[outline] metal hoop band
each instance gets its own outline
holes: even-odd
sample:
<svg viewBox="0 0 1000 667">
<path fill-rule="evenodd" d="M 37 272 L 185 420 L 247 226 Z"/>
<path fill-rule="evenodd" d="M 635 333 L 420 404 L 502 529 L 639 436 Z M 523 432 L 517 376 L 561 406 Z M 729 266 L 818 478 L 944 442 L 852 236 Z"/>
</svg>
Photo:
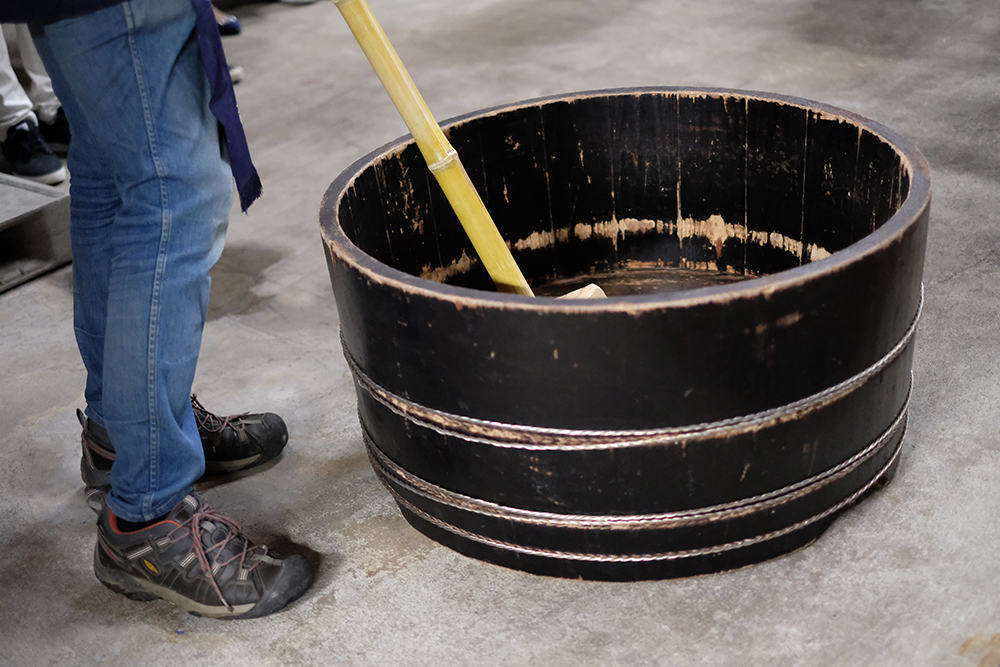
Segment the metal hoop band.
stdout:
<svg viewBox="0 0 1000 667">
<path fill-rule="evenodd" d="M 831 403 L 852 392 L 883 370 L 899 357 L 913 339 L 924 304 L 924 292 L 922 284 L 919 306 L 906 332 L 890 351 L 874 364 L 850 378 L 810 396 L 785 405 L 748 415 L 692 425 L 642 430 L 585 430 L 550 428 L 483 420 L 429 408 L 404 398 L 380 386 L 363 372 L 350 354 L 341 336 L 345 357 L 360 387 L 374 399 L 394 413 L 415 424 L 446 436 L 495 447 L 528 450 L 605 450 L 702 440 L 760 427 L 772 423 L 789 419 Z"/>
<path fill-rule="evenodd" d="M 852 504 L 869 490 L 890 470 L 897 460 L 901 451 L 902 437 L 886 465 L 861 488 L 837 504 L 818 514 L 776 531 L 730 543 L 690 550 L 649 554 L 622 555 L 578 553 L 528 547 L 498 540 L 474 533 L 449 524 L 423 511 L 404 498 L 393 487 L 386 486 L 398 504 L 428 523 L 462 537 L 491 547 L 521 554 L 565 560 L 607 563 L 632 563 L 670 561 L 711 555 L 748 547 L 793 533 L 834 514 Z"/>
<path fill-rule="evenodd" d="M 448 507 L 513 522 L 560 528 L 619 530 L 636 530 L 672 528 L 700 522 L 726 520 L 775 508 L 803 497 L 826 485 L 843 478 L 875 455 L 901 431 L 905 429 L 909 400 L 908 395 L 907 402 L 889 427 L 874 441 L 855 455 L 839 464 L 799 482 L 774 491 L 723 504 L 689 510 L 645 515 L 590 515 L 557 513 L 531 510 L 506 506 L 472 497 L 445 489 L 410 473 L 393 462 L 382 452 L 365 431 L 364 438 L 371 462 L 378 477 L 388 487 L 399 486 L 407 491 Z"/>
</svg>

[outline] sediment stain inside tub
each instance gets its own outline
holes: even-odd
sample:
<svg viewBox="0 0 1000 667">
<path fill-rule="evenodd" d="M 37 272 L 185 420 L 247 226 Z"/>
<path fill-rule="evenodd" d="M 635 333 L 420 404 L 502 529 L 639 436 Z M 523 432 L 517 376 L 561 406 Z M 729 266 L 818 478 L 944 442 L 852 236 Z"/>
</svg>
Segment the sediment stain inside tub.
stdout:
<svg viewBox="0 0 1000 667">
<path fill-rule="evenodd" d="M 706 241 L 714 248 L 717 260 L 721 258 L 723 246 L 730 241 L 783 251 L 805 263 L 829 257 L 831 252 L 815 244 L 807 244 L 776 232 L 748 230 L 745 225 L 728 223 L 720 215 L 714 215 L 705 220 L 682 219 L 678 221 L 627 218 L 536 232 L 508 244 L 514 252 L 536 251 L 554 248 L 557 252 L 571 241 L 585 242 L 597 237 L 613 241 L 616 251 L 620 241 L 627 237 L 638 238 L 661 236 L 676 238 L 680 247 L 698 241 Z M 610 266 L 600 267 L 576 276 L 550 276 L 534 281 L 533 288 L 538 296 L 557 296 L 592 282 L 599 284 L 609 296 L 637 295 L 669 292 L 732 283 L 764 275 L 747 269 L 736 271 L 732 266 L 716 261 L 693 261 L 682 257 L 675 263 L 644 261 L 623 257 Z M 468 273 L 478 265 L 478 259 L 463 252 L 460 257 L 444 267 L 423 266 L 419 277 L 439 282 L 448 282 L 451 278 Z"/>
</svg>

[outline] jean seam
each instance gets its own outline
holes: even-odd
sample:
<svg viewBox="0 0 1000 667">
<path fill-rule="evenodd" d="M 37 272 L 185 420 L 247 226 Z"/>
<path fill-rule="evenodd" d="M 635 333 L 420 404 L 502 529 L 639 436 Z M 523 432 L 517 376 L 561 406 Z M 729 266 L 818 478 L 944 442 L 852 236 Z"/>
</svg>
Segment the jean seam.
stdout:
<svg viewBox="0 0 1000 667">
<path fill-rule="evenodd" d="M 157 394 L 157 353 L 160 297 L 163 275 L 165 271 L 167 249 L 170 239 L 172 222 L 165 173 L 158 150 L 158 143 L 151 113 L 148 90 L 143 72 L 142 61 L 136 43 L 134 33 L 136 26 L 130 5 L 127 1 L 123 5 L 128 31 L 128 42 L 139 94 L 142 104 L 144 121 L 151 158 L 160 182 L 161 208 L 161 235 L 153 281 L 150 307 L 147 355 L 147 407 L 150 421 L 149 431 L 150 489 L 157 488 L 159 456 Z M 151 516 L 153 493 L 147 493 L 143 500 L 142 508 L 144 516 Z"/>
</svg>

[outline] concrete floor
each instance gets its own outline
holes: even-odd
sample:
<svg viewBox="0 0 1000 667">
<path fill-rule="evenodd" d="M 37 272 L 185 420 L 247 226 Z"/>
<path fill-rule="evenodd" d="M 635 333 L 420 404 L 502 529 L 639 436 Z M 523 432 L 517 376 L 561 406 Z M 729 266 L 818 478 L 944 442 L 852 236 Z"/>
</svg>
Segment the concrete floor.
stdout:
<svg viewBox="0 0 1000 667">
<path fill-rule="evenodd" d="M 284 457 L 268 469 L 203 490 L 210 503 L 243 521 L 250 534 L 267 543 L 297 542 L 318 565 L 317 583 L 299 603 L 268 619 L 228 623 L 192 617 L 163 602 L 134 603 L 101 587 L 90 570 L 95 518 L 83 503 L 75 409 L 82 406 L 83 369 L 72 338 L 70 269 L 63 269 L 0 296 L 0 489 L 0 665 L 205 664 L 508 665 L 941 665 L 1000 666 L 1000 494 L 997 438 L 1000 431 L 1000 225 L 1000 134 L 1000 4 L 995 0 L 603 0 L 425 0 L 373 0 L 372 4 L 438 118 L 541 95 L 631 85 L 704 85 L 764 90 L 820 100 L 872 117 L 915 141 L 933 165 L 935 194 L 925 275 L 927 300 L 914 361 L 916 389 L 901 467 L 892 485 L 841 517 L 813 546 L 783 558 L 739 571 L 685 580 L 627 584 L 589 583 L 536 577 L 463 558 L 410 529 L 372 473 L 363 451 L 352 384 L 339 347 L 337 318 L 319 237 L 317 213 L 324 188 L 353 160 L 406 131 L 333 5 L 229 4 L 245 26 L 243 35 L 225 40 L 230 58 L 247 72 L 236 92 L 266 194 L 246 217 L 233 210 L 228 245 L 214 274 L 213 300 L 195 389 L 203 401 L 218 412 L 270 409 L 284 415 L 292 437 Z"/>
</svg>

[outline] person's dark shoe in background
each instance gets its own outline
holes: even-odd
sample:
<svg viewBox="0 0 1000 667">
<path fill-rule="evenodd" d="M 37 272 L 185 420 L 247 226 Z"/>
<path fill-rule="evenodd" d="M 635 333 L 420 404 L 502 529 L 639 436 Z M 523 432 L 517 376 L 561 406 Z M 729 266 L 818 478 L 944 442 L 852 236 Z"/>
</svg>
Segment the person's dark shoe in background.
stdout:
<svg viewBox="0 0 1000 667">
<path fill-rule="evenodd" d="M 214 15 L 219 28 L 220 35 L 227 36 L 238 35 L 241 31 L 241 25 L 237 17 L 223 12 L 213 6 Z"/>
<path fill-rule="evenodd" d="M 26 119 L 8 129 L 6 139 L 0 145 L 4 157 L 14 175 L 45 184 L 54 185 L 66 180 L 68 174 L 60 159 L 55 155 L 44 139 L 39 129 L 30 119 Z"/>
</svg>

